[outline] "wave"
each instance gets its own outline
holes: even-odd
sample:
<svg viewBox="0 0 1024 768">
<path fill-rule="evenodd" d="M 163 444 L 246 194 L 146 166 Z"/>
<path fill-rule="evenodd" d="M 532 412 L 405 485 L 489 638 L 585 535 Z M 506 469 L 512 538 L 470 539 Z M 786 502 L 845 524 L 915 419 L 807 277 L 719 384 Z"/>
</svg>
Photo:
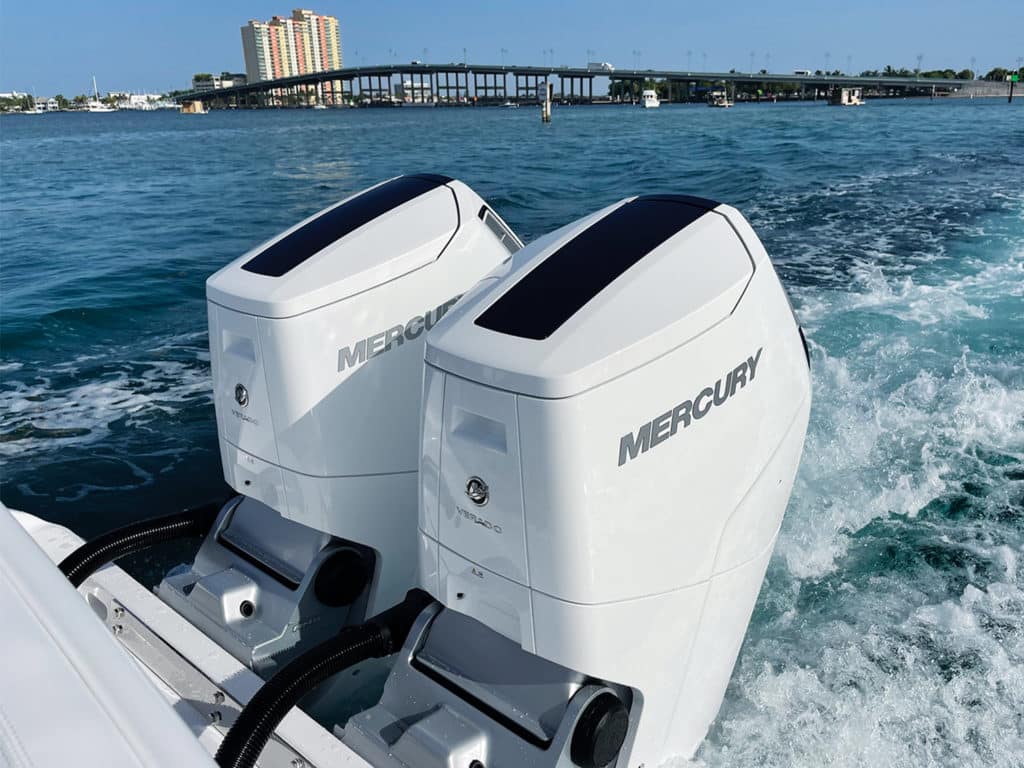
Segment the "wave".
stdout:
<svg viewBox="0 0 1024 768">
<path fill-rule="evenodd" d="M 850 291 L 800 289 L 797 304 L 812 339 L 814 402 L 804 459 L 765 585 L 720 717 L 695 760 L 667 765 L 726 766 L 1018 766 L 1024 746 L 1024 582 L 1024 347 L 1020 346 L 1020 279 L 1024 249 L 1015 243 L 1001 259 L 960 259 L 957 272 L 919 268 L 910 278 L 878 266 L 858 268 Z M 1007 318 L 1007 307 L 1017 307 L 1015 323 Z"/>
<path fill-rule="evenodd" d="M 157 420 L 212 403 L 212 386 L 208 364 L 208 353 L 191 346 L 195 334 L 151 341 L 149 355 L 142 359 L 118 360 L 119 349 L 110 349 L 102 354 L 83 355 L 66 362 L 33 367 L 31 377 L 16 378 L 6 377 L 0 393 L 0 455 L 22 460 L 38 454 L 74 445 L 102 442 L 114 429 L 127 430 L 143 428 Z"/>
</svg>

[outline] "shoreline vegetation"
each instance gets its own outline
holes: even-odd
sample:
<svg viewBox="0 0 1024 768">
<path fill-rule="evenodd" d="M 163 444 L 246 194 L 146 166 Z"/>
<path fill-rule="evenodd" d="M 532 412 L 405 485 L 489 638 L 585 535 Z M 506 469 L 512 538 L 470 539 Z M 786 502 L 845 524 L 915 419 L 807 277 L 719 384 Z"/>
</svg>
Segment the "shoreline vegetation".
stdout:
<svg viewBox="0 0 1024 768">
<path fill-rule="evenodd" d="M 37 98 L 31 94 L 20 94 L 10 97 L 0 97 L 0 111 L 31 111 L 40 103 L 48 101 L 48 99 Z M 51 99 L 57 103 L 57 111 L 73 111 L 78 109 L 85 110 L 90 99 L 84 94 L 80 94 L 69 99 L 62 94 L 58 94 Z M 101 102 L 109 106 L 116 106 L 117 99 L 112 94 L 100 99 Z"/>
<path fill-rule="evenodd" d="M 39 97 L 32 94 L 16 92 L 8 95 L 0 96 L 0 113 L 30 113 L 37 114 L 43 112 L 88 112 L 90 103 L 96 101 L 105 106 L 115 110 L 148 111 L 152 110 L 176 108 L 168 94 L 156 94 L 136 95 L 128 93 L 112 92 L 95 100 L 84 94 L 77 95 L 70 99 L 61 94 L 47 98 Z"/>
</svg>

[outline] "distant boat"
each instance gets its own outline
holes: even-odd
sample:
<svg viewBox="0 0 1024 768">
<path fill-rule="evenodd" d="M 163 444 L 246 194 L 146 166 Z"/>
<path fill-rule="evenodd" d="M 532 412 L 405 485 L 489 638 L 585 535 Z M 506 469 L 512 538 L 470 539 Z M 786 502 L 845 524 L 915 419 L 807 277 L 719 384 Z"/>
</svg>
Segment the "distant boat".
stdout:
<svg viewBox="0 0 1024 768">
<path fill-rule="evenodd" d="M 718 89 L 708 93 L 707 100 L 707 105 L 710 107 L 721 108 L 728 108 L 734 106 L 734 102 L 730 99 L 727 91 L 723 89 Z"/>
<path fill-rule="evenodd" d="M 93 99 L 89 100 L 86 105 L 87 112 L 102 113 L 115 112 L 118 108 L 105 104 L 100 101 L 95 76 L 93 76 L 93 82 L 94 92 Z"/>
<path fill-rule="evenodd" d="M 206 114 L 207 110 L 204 104 L 201 100 L 190 100 L 182 103 L 180 110 L 180 114 Z"/>
<path fill-rule="evenodd" d="M 642 107 L 646 109 L 653 108 L 658 108 L 660 105 L 660 101 L 657 96 L 656 91 L 648 89 L 642 92 L 641 103 Z"/>
<path fill-rule="evenodd" d="M 504 108 L 514 109 L 518 109 L 520 105 L 518 103 L 508 100 L 501 105 Z"/>
<path fill-rule="evenodd" d="M 834 90 L 829 101 L 830 105 L 843 106 L 859 106 L 864 104 L 862 96 L 863 92 L 861 88 L 840 88 Z"/>
<path fill-rule="evenodd" d="M 322 103 L 317 103 L 313 105 L 312 109 L 317 110 L 326 110 L 327 106 Z"/>
</svg>

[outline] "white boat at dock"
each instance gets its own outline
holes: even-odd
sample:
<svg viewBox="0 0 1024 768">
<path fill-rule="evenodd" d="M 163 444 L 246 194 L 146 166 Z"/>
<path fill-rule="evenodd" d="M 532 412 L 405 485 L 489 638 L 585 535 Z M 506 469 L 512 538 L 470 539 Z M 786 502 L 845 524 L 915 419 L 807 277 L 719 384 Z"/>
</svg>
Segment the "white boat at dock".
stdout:
<svg viewBox="0 0 1024 768">
<path fill-rule="evenodd" d="M 641 101 L 641 106 L 646 109 L 657 108 L 660 106 L 660 101 L 655 90 L 651 89 L 647 89 L 642 92 Z"/>
<path fill-rule="evenodd" d="M 734 101 L 729 96 L 728 92 L 724 89 L 717 89 L 708 93 L 707 98 L 707 106 L 717 108 L 728 108 L 734 106 Z"/>
<path fill-rule="evenodd" d="M 93 76 L 93 98 L 86 103 L 86 111 L 93 113 L 108 113 L 117 111 L 117 107 L 106 104 L 100 100 L 95 76 Z"/>
</svg>

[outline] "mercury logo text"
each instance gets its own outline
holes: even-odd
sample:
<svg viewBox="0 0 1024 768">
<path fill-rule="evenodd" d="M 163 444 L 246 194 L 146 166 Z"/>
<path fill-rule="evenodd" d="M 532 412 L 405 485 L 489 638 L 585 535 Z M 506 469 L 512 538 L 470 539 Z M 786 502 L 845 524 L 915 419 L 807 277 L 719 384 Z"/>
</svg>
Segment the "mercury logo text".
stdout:
<svg viewBox="0 0 1024 768">
<path fill-rule="evenodd" d="M 680 428 L 686 428 L 695 420 L 703 419 L 713 407 L 724 405 L 737 391 L 754 381 L 763 346 L 752 356 L 743 361 L 712 385 L 707 386 L 691 399 L 687 399 L 643 425 L 634 433 L 628 433 L 619 440 L 618 467 L 625 464 L 677 434 Z"/>
<path fill-rule="evenodd" d="M 400 346 L 406 341 L 413 341 L 429 330 L 447 313 L 461 296 L 455 296 L 434 309 L 413 317 L 403 324 L 396 325 L 386 330 L 374 334 L 353 344 L 340 349 L 338 355 L 338 372 L 364 364 L 369 359 Z"/>
</svg>

